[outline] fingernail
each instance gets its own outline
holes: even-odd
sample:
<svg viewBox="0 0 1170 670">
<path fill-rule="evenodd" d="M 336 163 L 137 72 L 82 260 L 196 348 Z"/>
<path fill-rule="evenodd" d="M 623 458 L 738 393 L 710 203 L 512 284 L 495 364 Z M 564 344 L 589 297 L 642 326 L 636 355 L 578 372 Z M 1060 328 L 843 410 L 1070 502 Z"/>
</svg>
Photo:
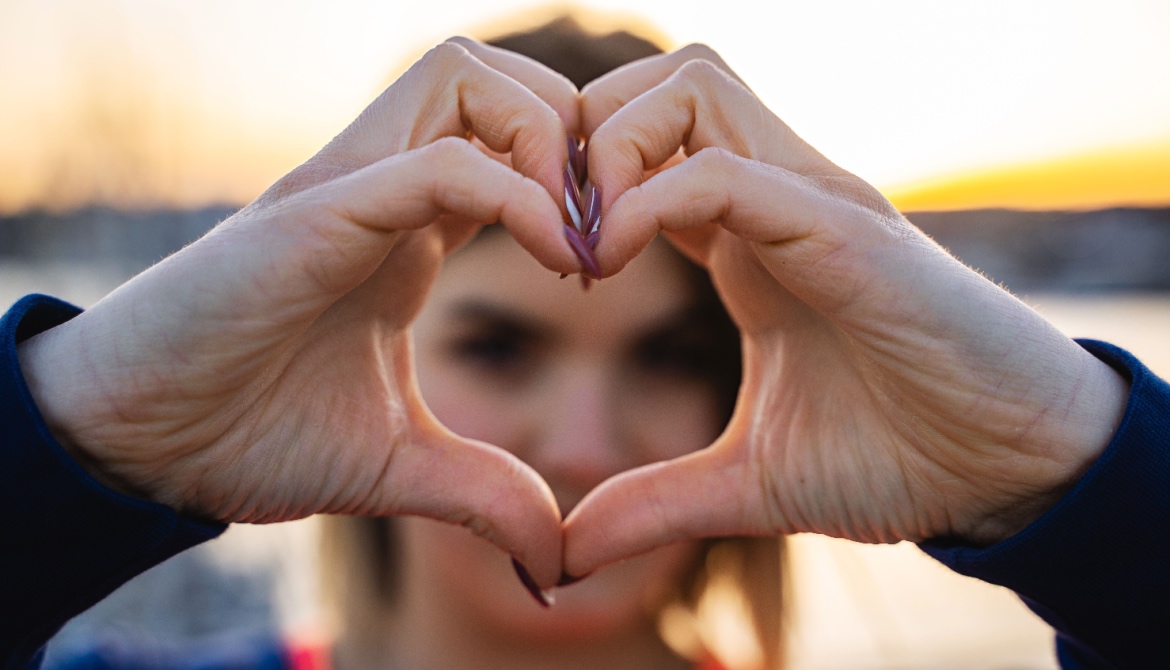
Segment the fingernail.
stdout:
<svg viewBox="0 0 1170 670">
<path fill-rule="evenodd" d="M 524 587 L 537 602 L 540 605 L 545 608 L 549 608 L 553 601 L 552 594 L 543 592 L 539 587 L 525 567 L 514 557 L 511 558 L 512 565 L 519 579 Z"/>
<path fill-rule="evenodd" d="M 576 175 L 578 178 L 580 184 L 585 184 L 587 177 L 588 162 L 587 164 L 588 142 L 582 144 L 577 154 L 579 160 L 576 170 Z"/>
<path fill-rule="evenodd" d="M 578 230 L 582 230 L 581 208 L 581 201 L 579 189 L 570 167 L 566 166 L 563 175 L 565 194 L 565 201 L 566 207 L 573 222 L 574 227 Z"/>
<path fill-rule="evenodd" d="M 584 167 L 581 156 L 580 144 L 575 136 L 567 135 L 568 155 L 568 166 L 572 171 L 573 175 L 578 182 L 581 180 Z"/>
<path fill-rule="evenodd" d="M 581 576 L 575 577 L 563 572 L 557 583 L 557 587 L 565 587 L 576 583 L 588 577 L 591 572 Z"/>
<path fill-rule="evenodd" d="M 587 203 L 583 213 L 583 219 L 584 223 L 583 232 L 587 235 L 597 232 L 600 224 L 601 210 L 600 212 L 601 195 L 600 188 L 593 185 L 589 185 Z"/>
<path fill-rule="evenodd" d="M 599 265 L 592 249 L 589 248 L 585 240 L 578 231 L 567 225 L 564 225 L 564 234 L 570 246 L 582 264 L 584 274 L 588 275 L 594 278 L 600 277 L 600 272 Z"/>
<path fill-rule="evenodd" d="M 595 251 L 599 242 L 599 231 L 595 231 L 589 234 L 585 238 L 585 242 L 589 247 L 591 249 Z"/>
</svg>

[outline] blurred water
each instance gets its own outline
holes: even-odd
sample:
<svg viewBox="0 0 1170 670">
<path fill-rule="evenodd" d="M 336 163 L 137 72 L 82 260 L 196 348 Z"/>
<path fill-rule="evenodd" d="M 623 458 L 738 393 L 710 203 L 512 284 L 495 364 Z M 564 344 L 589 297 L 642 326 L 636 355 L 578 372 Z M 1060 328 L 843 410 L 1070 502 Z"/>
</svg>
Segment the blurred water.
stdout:
<svg viewBox="0 0 1170 670">
<path fill-rule="evenodd" d="M 1071 337 L 1101 339 L 1129 349 L 1161 376 L 1170 376 L 1170 292 L 1143 292 L 1075 293 L 1046 292 L 1022 295 L 1022 299 Z M 123 263 L 31 262 L 0 258 L 0 304 L 6 307 L 22 296 L 31 293 L 47 293 L 83 307 L 90 307 L 118 285 L 133 275 Z"/>
</svg>

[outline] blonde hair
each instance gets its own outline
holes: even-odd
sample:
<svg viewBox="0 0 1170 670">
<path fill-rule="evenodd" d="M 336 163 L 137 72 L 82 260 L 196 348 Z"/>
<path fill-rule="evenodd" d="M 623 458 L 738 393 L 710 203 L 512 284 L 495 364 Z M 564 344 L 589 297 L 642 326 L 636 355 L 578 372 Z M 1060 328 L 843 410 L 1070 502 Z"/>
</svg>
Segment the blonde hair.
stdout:
<svg viewBox="0 0 1170 670">
<path fill-rule="evenodd" d="M 665 643 L 677 653 L 696 662 L 713 657 L 730 669 L 776 670 L 784 667 L 785 603 L 790 591 L 786 579 L 784 538 L 729 537 L 705 541 L 695 561 L 657 612 L 658 630 Z M 395 520 L 383 518 L 329 516 L 322 525 L 322 551 L 323 583 L 333 621 L 347 649 L 374 660 L 385 634 L 382 627 L 388 621 L 400 590 Z"/>
</svg>

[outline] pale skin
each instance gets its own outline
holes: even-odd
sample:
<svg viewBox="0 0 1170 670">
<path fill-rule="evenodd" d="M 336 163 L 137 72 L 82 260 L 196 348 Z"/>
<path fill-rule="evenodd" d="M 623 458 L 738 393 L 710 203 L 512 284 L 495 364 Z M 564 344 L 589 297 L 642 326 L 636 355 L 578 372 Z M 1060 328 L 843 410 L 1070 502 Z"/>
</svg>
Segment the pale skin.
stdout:
<svg viewBox="0 0 1170 670">
<path fill-rule="evenodd" d="M 976 544 L 994 543 L 1020 530 L 1050 507 L 1105 448 L 1120 419 L 1127 392 L 1125 381 L 1017 300 L 956 261 L 906 222 L 872 187 L 829 162 L 768 111 L 711 50 L 698 46 L 632 64 L 577 93 L 568 82 L 527 60 L 460 40 L 433 49 L 329 146 L 211 234 L 130 282 L 82 315 L 21 345 L 21 362 L 38 404 L 65 447 L 106 483 L 194 515 L 228 521 L 275 522 L 320 512 L 421 515 L 466 525 L 521 560 L 541 586 L 689 537 L 810 531 L 872 543 L 951 536 Z M 562 523 L 552 494 L 535 470 L 500 449 L 453 435 L 434 418 L 419 397 L 410 358 L 410 327 L 444 256 L 480 224 L 499 220 L 538 262 L 554 273 L 581 270 L 561 233 L 566 133 L 589 139 L 589 176 L 602 191 L 601 275 L 615 276 L 660 232 L 709 270 L 744 339 L 744 383 L 731 425 L 707 450 L 619 474 L 593 490 Z M 507 166 L 484 156 L 511 153 Z"/>
<path fill-rule="evenodd" d="M 422 397 L 438 419 L 456 433 L 502 447 L 532 466 L 550 486 L 562 511 L 572 509 L 588 492 L 609 477 L 637 466 L 676 457 L 707 446 L 718 434 L 724 420 L 716 389 L 691 360 L 725 344 L 693 310 L 694 293 L 684 261 L 660 239 L 621 272 L 583 293 L 577 281 L 557 279 L 503 232 L 490 230 L 448 259 L 413 327 L 417 371 Z M 657 614 L 699 556 L 699 543 L 682 541 L 606 568 L 573 586 L 557 589 L 555 607 L 542 608 L 518 584 L 509 562 L 496 548 L 451 525 L 418 518 L 394 519 L 394 592 L 371 640 L 343 636 L 334 654 L 335 666 L 426 669 L 599 668 L 692 668 L 664 644 L 657 630 Z"/>
<path fill-rule="evenodd" d="M 1057 501 L 1101 453 L 1121 420 L 1128 386 L 1114 370 L 1086 352 L 1020 302 L 956 260 L 910 225 L 874 188 L 826 160 L 762 105 L 710 49 L 698 45 L 631 65 L 585 88 L 582 107 L 583 129 L 590 138 L 590 175 L 603 187 L 607 237 L 598 251 L 602 267 L 613 273 L 660 230 L 709 270 L 744 340 L 744 378 L 733 422 L 708 450 L 620 475 L 595 490 L 566 520 L 565 561 L 572 575 L 674 539 L 694 536 L 814 532 L 866 542 L 916 541 L 945 536 L 984 546 L 1017 533 Z M 688 158 L 645 181 L 646 171 L 660 168 L 681 148 Z"/>
</svg>

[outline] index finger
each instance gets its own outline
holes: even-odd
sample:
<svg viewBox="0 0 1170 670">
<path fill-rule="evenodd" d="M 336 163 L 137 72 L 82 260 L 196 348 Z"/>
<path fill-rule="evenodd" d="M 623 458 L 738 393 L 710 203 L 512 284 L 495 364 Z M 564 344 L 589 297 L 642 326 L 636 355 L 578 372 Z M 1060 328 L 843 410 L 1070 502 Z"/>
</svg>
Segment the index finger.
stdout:
<svg viewBox="0 0 1170 670">
<path fill-rule="evenodd" d="M 590 175 L 595 187 L 602 191 L 600 212 L 606 217 L 617 200 L 633 193 L 644 181 L 646 172 L 660 166 L 681 148 L 690 157 L 707 148 L 783 169 L 797 175 L 838 174 L 842 172 L 809 146 L 732 75 L 710 60 L 690 60 L 659 85 L 635 98 L 609 117 L 590 138 Z M 622 231 L 620 248 L 613 244 L 612 221 L 601 229 L 598 256 L 605 274 L 612 274 L 643 248 L 658 231 L 650 228 Z M 680 165 L 660 173 L 659 178 L 683 167 L 695 159 L 689 158 Z"/>
<path fill-rule="evenodd" d="M 520 54 L 496 47 L 462 36 L 455 36 L 446 41 L 461 46 L 486 65 L 517 81 L 550 106 L 561 119 L 569 135 L 580 134 L 580 111 L 577 88 L 568 78 L 538 62 Z"/>
<path fill-rule="evenodd" d="M 457 40 L 435 46 L 393 84 L 319 154 L 278 183 L 264 198 L 275 200 L 411 150 L 421 148 L 445 138 L 477 138 L 495 153 L 510 153 L 515 171 L 539 183 L 561 210 L 561 222 L 549 221 L 515 232 L 522 245 L 546 267 L 562 269 L 573 254 L 561 230 L 570 215 L 563 202 L 563 173 L 569 159 L 565 125 L 557 111 L 522 83 L 483 62 Z M 545 89 L 557 88 L 556 79 L 526 64 L 472 44 L 474 48 L 530 81 L 541 80 Z M 564 107 L 576 90 L 565 80 L 559 105 Z"/>
<path fill-rule="evenodd" d="M 634 99 L 665 81 L 681 67 L 692 60 L 705 60 L 715 65 L 746 88 L 747 84 L 731 69 L 718 53 L 706 45 L 696 43 L 685 46 L 673 52 L 645 58 L 623 66 L 590 83 L 581 93 L 581 130 L 586 137 L 590 137 L 597 129 L 617 111 Z"/>
</svg>

